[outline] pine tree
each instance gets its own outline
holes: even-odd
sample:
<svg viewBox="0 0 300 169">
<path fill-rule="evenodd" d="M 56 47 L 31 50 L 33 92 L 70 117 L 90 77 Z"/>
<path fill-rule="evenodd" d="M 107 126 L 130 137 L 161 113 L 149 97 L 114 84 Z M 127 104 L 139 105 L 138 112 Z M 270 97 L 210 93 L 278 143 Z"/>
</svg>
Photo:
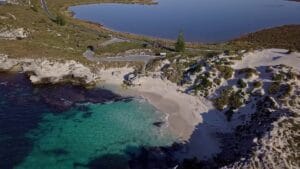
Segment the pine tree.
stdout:
<svg viewBox="0 0 300 169">
<path fill-rule="evenodd" d="M 175 45 L 175 51 L 178 52 L 184 52 L 185 48 L 185 44 L 183 32 L 180 32 L 178 36 L 177 41 Z"/>
</svg>

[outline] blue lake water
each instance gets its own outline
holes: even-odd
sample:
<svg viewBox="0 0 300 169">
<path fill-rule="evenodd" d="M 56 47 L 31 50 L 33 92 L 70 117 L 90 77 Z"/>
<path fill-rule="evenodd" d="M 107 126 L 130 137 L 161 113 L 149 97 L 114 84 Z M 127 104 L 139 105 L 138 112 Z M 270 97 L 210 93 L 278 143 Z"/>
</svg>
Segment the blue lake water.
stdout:
<svg viewBox="0 0 300 169">
<path fill-rule="evenodd" d="M 71 11 L 75 12 L 75 17 L 81 19 L 90 21 L 102 24 L 111 29 L 118 31 L 126 32 L 164 38 L 175 39 L 179 31 L 183 31 L 187 41 L 216 42 L 224 41 L 232 39 L 244 34 L 260 30 L 264 28 L 268 28 L 288 24 L 300 24 L 300 3 L 283 0 L 158 0 L 158 5 L 119 4 L 92 4 L 69 7 Z"/>
<path fill-rule="evenodd" d="M 176 140 L 165 127 L 160 127 L 153 125 L 153 123 L 163 121 L 165 117 L 162 113 L 158 112 L 153 106 L 142 100 L 131 98 L 123 98 L 108 91 L 99 89 L 95 89 L 90 91 L 81 87 L 68 85 L 40 86 L 32 86 L 26 76 L 21 74 L 13 75 L 0 74 L 0 169 L 47 169 L 94 168 L 127 168 L 128 162 L 132 154 L 139 152 L 140 147 L 163 146 L 168 146 Z"/>
</svg>

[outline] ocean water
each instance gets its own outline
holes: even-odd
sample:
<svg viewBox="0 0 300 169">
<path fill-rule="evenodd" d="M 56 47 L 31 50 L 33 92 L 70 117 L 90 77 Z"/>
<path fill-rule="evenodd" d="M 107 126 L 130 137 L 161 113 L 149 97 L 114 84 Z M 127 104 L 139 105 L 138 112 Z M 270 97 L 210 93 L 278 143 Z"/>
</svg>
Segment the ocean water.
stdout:
<svg viewBox="0 0 300 169">
<path fill-rule="evenodd" d="M 93 91 L 93 97 L 85 89 L 71 86 L 45 86 L 33 87 L 24 75 L 0 75 L 0 169 L 7 169 L 11 168 L 22 169 L 47 169 L 94 168 L 108 169 L 113 168 L 127 168 L 129 159 L 136 154 L 138 154 L 141 147 L 169 146 L 176 140 L 171 134 L 165 126 L 159 127 L 152 124 L 164 120 L 165 116 L 145 101 L 132 98 L 121 98 L 106 91 Z M 97 93 L 108 93 L 95 100 Z M 57 102 L 67 102 L 61 105 Z M 71 102 L 75 104 L 68 104 Z M 110 99 L 104 99 L 106 97 Z"/>
<path fill-rule="evenodd" d="M 288 24 L 300 24 L 300 3 L 284 0 L 158 0 L 158 5 L 116 4 L 111 3 L 103 4 L 94 4 L 75 6 L 69 8 L 75 13 L 75 18 L 86 20 L 102 24 L 109 28 L 119 31 L 164 38 L 175 39 L 180 31 L 184 32 L 186 40 L 190 41 L 211 42 L 209 43 L 226 41 L 240 36 L 247 33 L 257 31 L 266 28 Z"/>
</svg>

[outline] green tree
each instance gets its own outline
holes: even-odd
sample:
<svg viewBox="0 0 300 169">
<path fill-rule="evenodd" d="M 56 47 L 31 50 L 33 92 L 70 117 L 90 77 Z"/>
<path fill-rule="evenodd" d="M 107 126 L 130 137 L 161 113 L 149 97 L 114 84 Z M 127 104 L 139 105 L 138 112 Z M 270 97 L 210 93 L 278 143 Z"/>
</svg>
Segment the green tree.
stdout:
<svg viewBox="0 0 300 169">
<path fill-rule="evenodd" d="M 184 52 L 185 48 L 185 43 L 184 36 L 183 32 L 180 32 L 178 36 L 177 41 L 175 45 L 175 51 L 178 52 Z"/>
<path fill-rule="evenodd" d="M 55 21 L 58 25 L 63 26 L 67 23 L 66 22 L 63 16 L 59 15 L 55 18 L 54 23 Z"/>
<path fill-rule="evenodd" d="M 244 88 L 247 87 L 247 83 L 242 79 L 239 79 L 237 82 L 237 86 L 240 88 Z"/>
</svg>

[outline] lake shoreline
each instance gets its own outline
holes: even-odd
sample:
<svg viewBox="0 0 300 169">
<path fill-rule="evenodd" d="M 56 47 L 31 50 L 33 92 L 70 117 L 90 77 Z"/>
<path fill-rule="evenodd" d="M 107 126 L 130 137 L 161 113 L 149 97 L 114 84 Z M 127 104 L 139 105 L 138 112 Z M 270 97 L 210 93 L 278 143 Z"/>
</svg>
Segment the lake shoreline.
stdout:
<svg viewBox="0 0 300 169">
<path fill-rule="evenodd" d="M 88 19 L 80 19 L 80 17 L 76 17 L 77 12 L 76 12 L 70 8 L 77 7 L 78 7 L 82 5 L 99 5 L 103 4 L 118 5 L 126 5 L 126 3 L 118 3 L 120 2 L 112 3 L 114 2 L 109 3 L 105 2 L 103 3 L 99 2 L 99 3 L 76 4 L 63 8 L 71 15 L 68 15 L 69 17 L 84 23 L 88 24 L 93 25 L 99 28 L 114 33 L 112 34 L 128 36 L 136 38 L 145 38 L 155 40 L 159 40 L 168 42 L 172 42 L 176 41 L 176 37 L 175 36 L 171 38 L 165 37 L 161 37 L 144 33 L 138 32 L 140 33 L 134 33 L 134 31 L 130 32 L 131 31 L 122 31 L 122 29 L 118 30 L 118 28 L 113 28 L 113 26 L 109 26 L 100 21 L 92 21 Z M 299 25 L 299 23 L 294 22 L 292 23 L 281 23 L 270 26 L 261 26 L 258 28 L 252 28 L 256 30 L 249 30 L 239 34 L 240 35 L 233 36 L 229 38 L 217 40 L 200 40 L 202 39 L 194 40 L 188 40 L 186 41 L 190 44 L 204 44 L 208 45 L 213 44 L 222 44 L 230 42 L 235 41 L 246 36 L 266 30 L 282 27 L 284 27 L 290 25 Z M 132 3 L 135 4 L 149 5 L 148 3 Z M 152 3 L 149 4 L 152 5 Z"/>
</svg>

